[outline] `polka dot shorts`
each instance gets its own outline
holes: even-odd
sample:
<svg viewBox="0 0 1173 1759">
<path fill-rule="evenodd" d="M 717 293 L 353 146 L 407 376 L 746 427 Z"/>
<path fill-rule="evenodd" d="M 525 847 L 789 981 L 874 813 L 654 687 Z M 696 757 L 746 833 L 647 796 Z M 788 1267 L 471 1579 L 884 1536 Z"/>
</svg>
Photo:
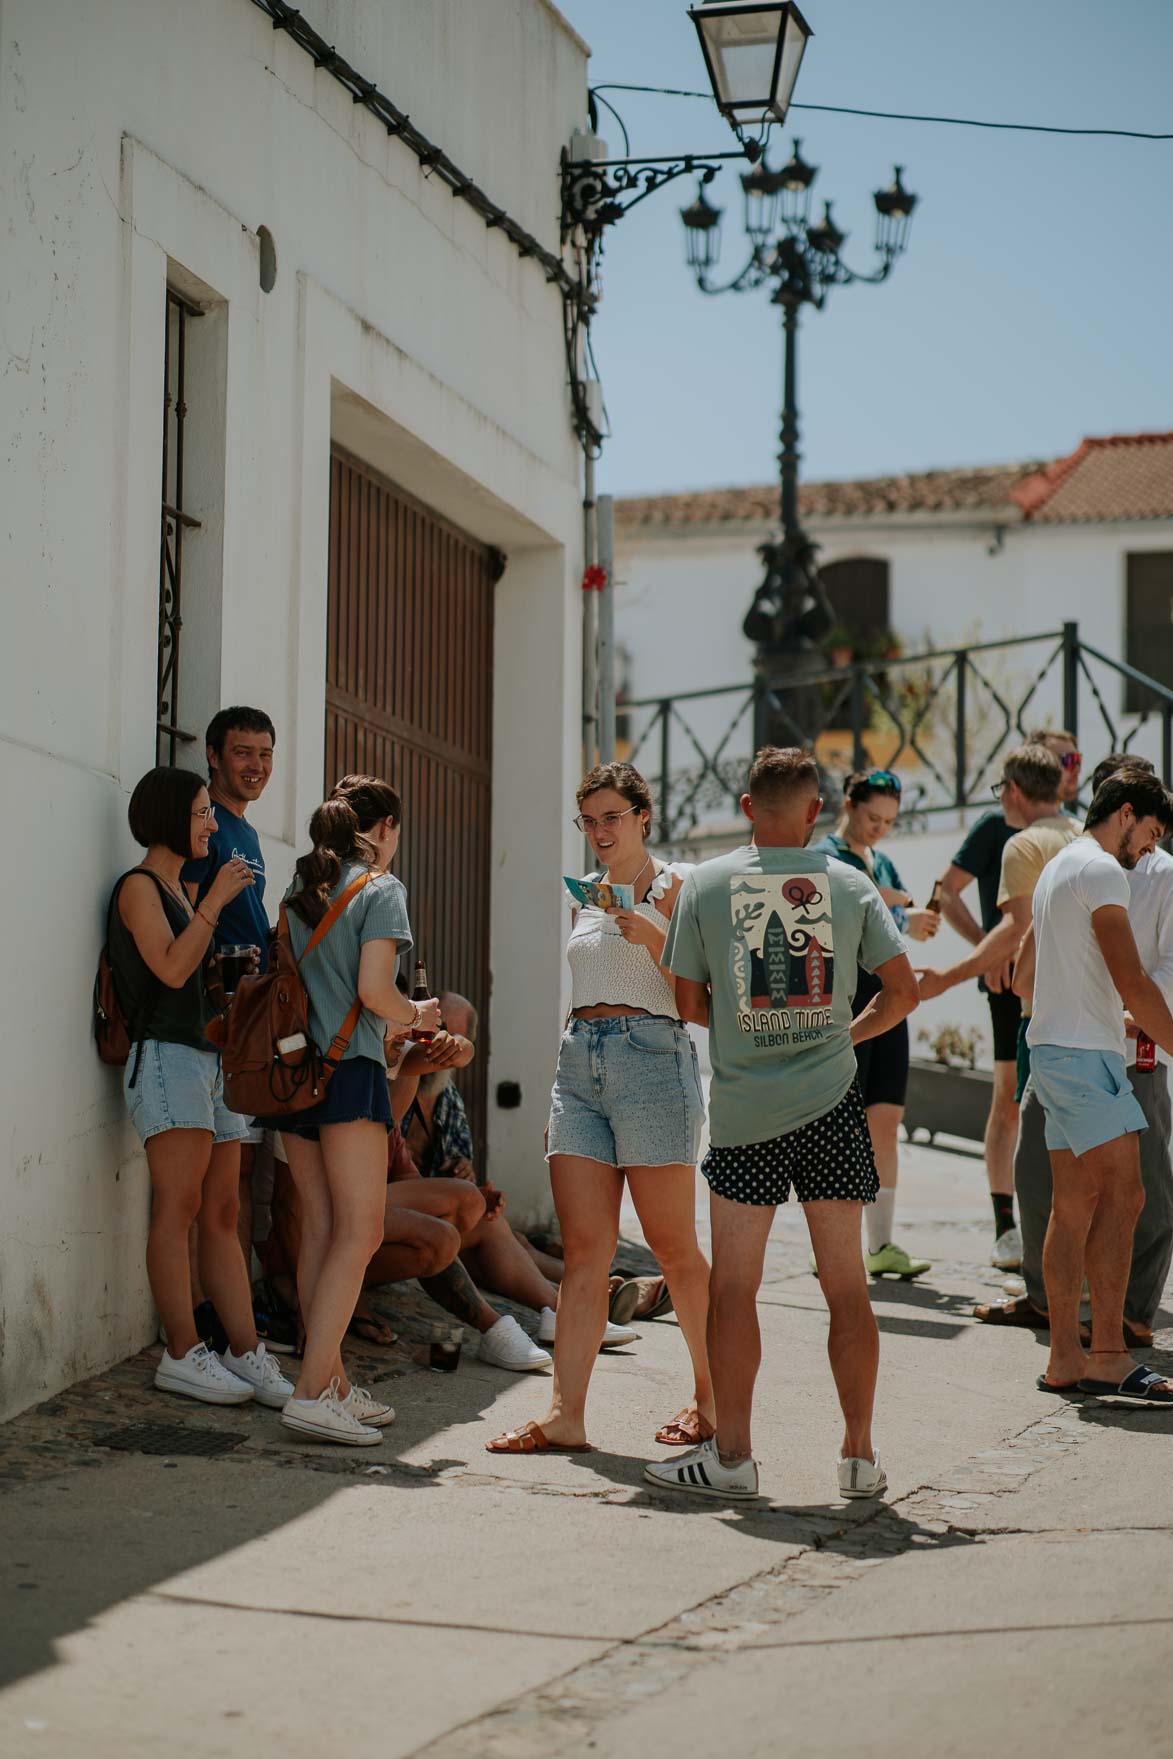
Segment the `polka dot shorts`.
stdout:
<svg viewBox="0 0 1173 1759">
<path fill-rule="evenodd" d="M 750 1145 L 709 1148 L 701 1167 L 712 1191 L 729 1201 L 773 1207 L 788 1200 L 792 1184 L 798 1203 L 826 1200 L 873 1202 L 879 1189 L 866 1115 L 856 1084 L 830 1112 L 787 1134 Z"/>
</svg>

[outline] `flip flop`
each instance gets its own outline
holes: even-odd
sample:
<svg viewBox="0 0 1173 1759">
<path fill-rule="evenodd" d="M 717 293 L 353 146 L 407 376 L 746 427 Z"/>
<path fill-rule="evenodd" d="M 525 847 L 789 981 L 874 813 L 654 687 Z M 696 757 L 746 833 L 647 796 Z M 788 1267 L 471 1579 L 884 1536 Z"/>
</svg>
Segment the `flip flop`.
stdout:
<svg viewBox="0 0 1173 1759">
<path fill-rule="evenodd" d="M 673 1310 L 673 1304 L 665 1278 L 661 1277 L 655 1279 L 648 1277 L 636 1277 L 621 1281 L 618 1287 L 612 1287 L 609 1300 L 608 1317 L 614 1323 L 621 1325 L 629 1324 L 634 1318 L 650 1320 Z M 637 1311 L 646 1286 L 651 1280 L 660 1283 L 660 1291 L 650 1308 L 644 1311 Z"/>
<path fill-rule="evenodd" d="M 1102 1397 L 1115 1397 L 1145 1405 L 1173 1407 L 1173 1389 L 1161 1374 L 1144 1365 L 1138 1365 L 1120 1383 L 1084 1378 L 1078 1382 L 1080 1391 Z"/>
<path fill-rule="evenodd" d="M 973 1308 L 973 1316 L 983 1324 L 1027 1327 L 1038 1330 L 1050 1330 L 1049 1316 L 1033 1306 L 1026 1296 L 999 1303 L 980 1303 Z"/>
<path fill-rule="evenodd" d="M 485 1444 L 485 1450 L 494 1454 L 530 1454 L 540 1452 L 567 1454 L 588 1453 L 594 1451 L 590 1443 L 572 1444 L 552 1442 L 548 1439 L 539 1424 L 531 1421 L 514 1430 L 508 1431 Z"/>
<path fill-rule="evenodd" d="M 376 1347 L 385 1348 L 392 1347 L 398 1340 L 398 1335 L 383 1321 L 372 1315 L 354 1315 L 347 1327 L 347 1335 L 352 1335 Z"/>
<path fill-rule="evenodd" d="M 1049 1382 L 1044 1372 L 1036 1378 L 1036 1387 L 1041 1391 L 1059 1396 L 1072 1397 L 1084 1389 L 1081 1381 L 1057 1384 Z"/>
</svg>

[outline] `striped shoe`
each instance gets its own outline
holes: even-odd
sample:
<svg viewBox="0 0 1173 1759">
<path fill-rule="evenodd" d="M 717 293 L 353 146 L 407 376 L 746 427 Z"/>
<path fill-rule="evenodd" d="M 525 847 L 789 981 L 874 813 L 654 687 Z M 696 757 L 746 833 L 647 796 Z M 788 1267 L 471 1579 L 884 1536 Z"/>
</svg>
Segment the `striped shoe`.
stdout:
<svg viewBox="0 0 1173 1759">
<path fill-rule="evenodd" d="M 727 1501 L 752 1499 L 758 1496 L 758 1470 L 751 1457 L 733 1466 L 724 1465 L 720 1459 L 715 1438 L 711 1438 L 677 1457 L 649 1463 L 644 1470 L 644 1480 L 658 1488 Z"/>
</svg>

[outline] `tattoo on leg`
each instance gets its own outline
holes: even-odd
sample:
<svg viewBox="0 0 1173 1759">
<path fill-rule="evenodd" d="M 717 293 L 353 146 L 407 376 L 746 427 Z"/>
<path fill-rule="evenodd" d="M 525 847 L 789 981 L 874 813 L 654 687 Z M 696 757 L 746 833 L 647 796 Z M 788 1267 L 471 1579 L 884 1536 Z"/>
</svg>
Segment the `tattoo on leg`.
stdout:
<svg viewBox="0 0 1173 1759">
<path fill-rule="evenodd" d="M 433 1276 L 419 1279 L 419 1285 L 432 1300 L 464 1324 L 477 1328 L 484 1311 L 485 1303 L 463 1264 L 458 1257 L 443 1271 Z"/>
</svg>

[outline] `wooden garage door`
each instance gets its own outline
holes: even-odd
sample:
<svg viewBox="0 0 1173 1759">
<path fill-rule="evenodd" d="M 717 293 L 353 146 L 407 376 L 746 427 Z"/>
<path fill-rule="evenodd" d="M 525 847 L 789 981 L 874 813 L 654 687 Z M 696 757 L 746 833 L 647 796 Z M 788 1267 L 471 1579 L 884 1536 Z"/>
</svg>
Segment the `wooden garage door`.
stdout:
<svg viewBox="0 0 1173 1759">
<path fill-rule="evenodd" d="M 434 987 L 454 990 L 471 998 L 480 1017 L 477 1058 L 460 1079 L 478 1144 L 483 1153 L 488 1050 L 490 838 L 493 642 L 493 586 L 501 571 L 501 557 L 438 518 L 356 460 L 335 449 L 331 461 L 330 540 L 326 706 L 326 790 L 345 772 L 374 773 L 394 783 L 403 801 L 404 829 L 394 870 L 406 885 L 416 945 Z"/>
</svg>

